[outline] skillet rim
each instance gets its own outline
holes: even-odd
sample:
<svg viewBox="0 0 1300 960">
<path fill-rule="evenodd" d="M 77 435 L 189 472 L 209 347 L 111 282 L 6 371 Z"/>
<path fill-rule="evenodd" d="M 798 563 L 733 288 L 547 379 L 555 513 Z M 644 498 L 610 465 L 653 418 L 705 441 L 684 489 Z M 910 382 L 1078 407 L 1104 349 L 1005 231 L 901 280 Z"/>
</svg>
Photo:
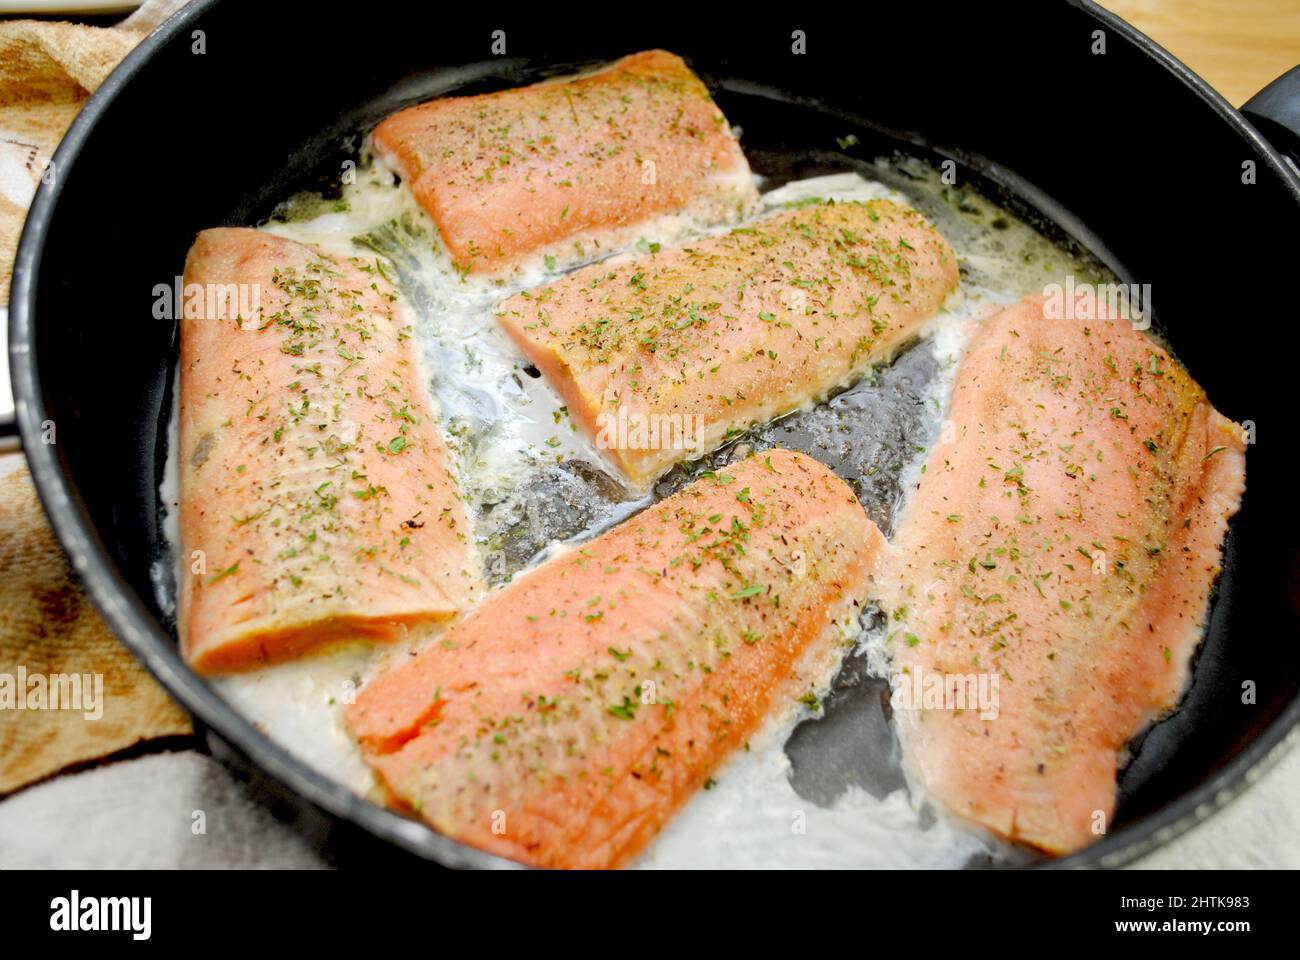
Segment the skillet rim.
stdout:
<svg viewBox="0 0 1300 960">
<path fill-rule="evenodd" d="M 66 179 L 103 113 L 150 59 L 221 0 L 194 0 L 155 29 L 116 68 L 81 109 L 52 158 L 62 176 L 38 189 L 23 229 L 15 261 L 10 299 L 9 352 L 16 413 L 27 463 L 51 527 L 102 616 L 146 669 L 208 730 L 302 800 L 401 849 L 449 867 L 518 868 L 520 864 L 473 848 L 381 807 L 300 761 L 259 731 L 182 661 L 173 639 L 145 607 L 108 552 L 55 446 L 40 442 L 42 422 L 47 419 L 34 346 L 35 292 L 49 224 Z M 1122 866 L 1169 842 L 1220 810 L 1258 780 L 1300 737 L 1300 699 L 1297 695 L 1277 717 L 1220 770 L 1167 805 L 1072 855 L 1035 865 L 1047 869 Z M 1115 32 L 1173 75 L 1214 110 L 1282 180 L 1300 208 L 1300 181 L 1271 146 L 1226 100 L 1177 58 L 1115 15 L 1086 0 L 1066 1 Z"/>
</svg>

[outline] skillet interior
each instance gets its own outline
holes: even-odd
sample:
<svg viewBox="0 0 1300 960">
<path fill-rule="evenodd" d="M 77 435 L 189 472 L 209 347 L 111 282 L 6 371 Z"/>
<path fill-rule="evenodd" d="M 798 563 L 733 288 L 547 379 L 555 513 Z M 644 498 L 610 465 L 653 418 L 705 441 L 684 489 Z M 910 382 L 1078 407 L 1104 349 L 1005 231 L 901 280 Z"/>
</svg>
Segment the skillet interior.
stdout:
<svg viewBox="0 0 1300 960">
<path fill-rule="evenodd" d="M 56 159 L 58 184 L 40 192 L 20 254 L 14 297 L 15 382 L 29 455 L 60 535 L 109 620 L 178 697 L 241 755 L 317 804 L 443 863 L 492 862 L 329 786 L 265 741 L 177 662 L 172 637 L 157 624 L 148 569 L 160 550 L 157 502 L 165 389 L 174 348 L 174 323 L 152 318 L 153 287 L 173 280 L 194 233 L 205 226 L 254 222 L 291 189 L 340 168 L 348 138 L 400 104 L 437 90 L 514 84 L 551 71 L 526 66 L 611 59 L 630 50 L 660 45 L 683 54 L 713 86 L 727 115 L 744 128 L 746 148 L 781 155 L 855 131 L 860 157 L 906 145 L 908 153 L 958 160 L 960 177 L 1088 249 L 1123 278 L 1152 284 L 1158 319 L 1176 352 L 1225 415 L 1259 424 L 1261 441 L 1249 451 L 1250 488 L 1228 544 L 1220 595 L 1185 708 L 1151 733 L 1122 779 L 1120 813 L 1111 836 L 1068 862 L 1115 862 L 1136 852 L 1230 784 L 1294 722 L 1300 670 L 1296 641 L 1296 517 L 1284 498 L 1288 451 L 1279 421 L 1295 335 L 1280 289 L 1294 247 L 1273 238 L 1300 220 L 1296 186 L 1252 140 L 1220 116 L 1221 102 L 1188 87 L 1118 29 L 1071 5 L 1042 5 L 1028 22 L 992 25 L 968 10 L 940 20 L 899 10 L 873 15 L 872 41 L 830 19 L 804 21 L 810 53 L 792 57 L 789 30 L 692 20 L 687 32 L 657 20 L 584 32 L 553 23 L 505 23 L 510 58 L 486 59 L 496 23 L 439 15 L 437 29 L 403 29 L 401 15 L 342 27 L 271 7 L 251 21 L 232 3 L 207 3 L 188 10 L 134 56 L 82 116 Z M 57 423 L 57 445 L 39 444 L 40 423 Z M 1089 52 L 1096 28 L 1109 34 L 1105 56 Z M 1257 183 L 1241 183 L 1242 163 L 1257 163 Z M 192 53 L 193 30 L 204 30 L 205 54 Z M 1242 683 L 1256 686 L 1256 704 L 1242 705 Z"/>
</svg>

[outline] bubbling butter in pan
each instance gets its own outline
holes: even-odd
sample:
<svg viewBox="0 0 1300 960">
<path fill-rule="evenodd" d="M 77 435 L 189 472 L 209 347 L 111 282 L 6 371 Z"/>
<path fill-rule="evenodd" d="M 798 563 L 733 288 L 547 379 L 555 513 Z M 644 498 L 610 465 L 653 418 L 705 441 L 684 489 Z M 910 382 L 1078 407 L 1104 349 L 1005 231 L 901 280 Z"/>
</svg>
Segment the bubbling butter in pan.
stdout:
<svg viewBox="0 0 1300 960">
<path fill-rule="evenodd" d="M 396 270 L 401 290 L 417 317 L 417 333 L 463 490 L 476 518 L 476 540 L 487 575 L 493 584 L 595 535 L 690 479 L 688 471 L 677 467 L 649 496 L 630 492 L 570 417 L 562 402 L 499 329 L 494 313 L 501 300 L 561 272 L 554 259 L 536 259 L 505 280 L 460 275 L 451 265 L 431 221 L 396 178 L 379 162 L 368 157 L 337 200 L 306 193 L 286 201 L 262 229 L 348 257 L 382 258 Z M 838 173 L 783 184 L 763 194 L 759 217 L 811 199 L 862 200 L 883 197 L 912 204 L 932 219 L 961 257 L 962 291 L 898 361 L 833 396 L 747 433 L 705 459 L 711 466 L 778 442 L 824 457 L 839 450 L 838 469 L 886 533 L 942 424 L 955 367 L 970 331 L 981 316 L 1067 275 L 1094 277 L 1093 266 L 1073 260 L 1032 228 L 973 192 L 945 186 L 932 168 L 912 158 L 896 158 Z M 793 787 L 787 744 L 799 724 L 819 722 L 820 705 L 810 701 L 789 704 L 691 800 L 637 860 L 640 867 L 955 867 L 994 852 L 987 839 L 931 811 L 915 792 L 899 787 L 880 798 L 852 783 L 830 803 L 807 800 Z M 368 677 L 438 637 L 442 626 L 424 626 L 399 643 L 378 647 L 357 643 L 305 659 L 213 680 L 213 687 L 264 733 L 308 764 L 359 793 L 376 795 L 376 786 L 343 722 L 343 709 Z M 160 501 L 171 555 L 154 565 L 159 605 L 173 613 L 177 563 L 176 415 L 173 408 Z M 886 669 L 878 634 L 853 618 L 842 626 L 840 654 L 814 666 L 819 699 L 828 695 L 844 654 L 863 655 L 881 677 Z M 648 223 L 629 253 L 714 232 L 676 216 Z M 892 375 L 911 391 L 909 409 L 900 412 Z M 854 435 L 874 423 L 877 434 Z"/>
</svg>

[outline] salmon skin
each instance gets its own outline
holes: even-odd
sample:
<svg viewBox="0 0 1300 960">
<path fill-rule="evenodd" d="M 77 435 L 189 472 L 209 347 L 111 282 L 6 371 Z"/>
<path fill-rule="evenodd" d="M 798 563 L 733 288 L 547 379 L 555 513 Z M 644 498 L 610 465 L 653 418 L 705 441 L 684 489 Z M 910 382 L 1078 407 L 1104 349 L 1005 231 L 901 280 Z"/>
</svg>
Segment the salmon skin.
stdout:
<svg viewBox="0 0 1300 960">
<path fill-rule="evenodd" d="M 198 235 L 185 265 L 187 303 L 180 325 L 180 535 L 179 631 L 187 661 L 200 672 L 228 672 L 290 658 L 332 641 L 362 637 L 389 639 L 401 634 L 404 624 L 449 617 L 471 604 L 481 590 L 467 512 L 458 495 L 430 391 L 417 366 L 408 314 L 378 261 L 334 256 L 299 243 L 251 229 L 212 229 Z M 257 308 L 242 316 L 221 293 L 238 289 L 256 292 Z M 190 291 L 217 293 L 188 301 Z"/>
<path fill-rule="evenodd" d="M 1079 850 L 1105 831 L 1114 812 L 1117 768 L 1131 738 L 1175 706 L 1188 681 L 1228 523 L 1244 491 L 1244 443 L 1240 428 L 1213 410 L 1200 388 L 1166 352 L 1122 319 L 1064 319 L 1035 297 L 1003 311 L 978 330 L 958 371 L 951 403 L 952 437 L 936 445 L 904 515 L 882 582 L 895 667 L 894 713 L 908 769 L 946 809 L 1009 840 L 1055 855 Z M 1117 313 L 1095 297 L 1074 316 L 1114 317 Z"/>
<path fill-rule="evenodd" d="M 366 685 L 347 716 L 367 760 L 393 795 L 442 833 L 497 854 L 539 867 L 616 868 L 637 853 L 683 803 L 782 701 L 810 688 L 799 666 L 837 649 L 836 618 L 850 615 L 869 591 L 874 559 L 884 540 L 846 485 L 816 460 L 775 449 L 710 474 L 586 544 L 523 574 L 408 662 Z"/>
<path fill-rule="evenodd" d="M 417 201 L 434 220 L 453 261 L 462 271 L 496 273 L 540 253 L 560 253 L 568 260 L 589 258 L 639 225 L 658 215 L 681 213 L 708 222 L 725 222 L 749 208 L 757 198 L 747 162 L 725 119 L 698 78 L 677 55 L 657 50 L 631 55 L 589 75 L 478 96 L 444 98 L 401 111 L 379 124 L 370 138 L 374 151 L 407 181 Z"/>
<path fill-rule="evenodd" d="M 800 406 L 885 359 L 937 312 L 958 281 L 957 257 L 942 236 L 913 209 L 884 199 L 861 203 L 817 203 L 797 208 L 687 247 L 589 266 L 534 292 L 519 293 L 502 304 L 498 319 L 517 345 L 563 397 L 569 412 L 603 452 L 637 486 L 649 483 L 680 459 L 704 454 L 747 427 Z"/>
</svg>

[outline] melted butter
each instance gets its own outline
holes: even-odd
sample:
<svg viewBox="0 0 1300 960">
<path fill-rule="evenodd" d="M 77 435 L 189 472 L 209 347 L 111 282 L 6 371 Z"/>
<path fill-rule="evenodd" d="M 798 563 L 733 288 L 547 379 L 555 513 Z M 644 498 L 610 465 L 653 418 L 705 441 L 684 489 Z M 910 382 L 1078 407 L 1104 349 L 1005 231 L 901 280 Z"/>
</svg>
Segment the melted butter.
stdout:
<svg viewBox="0 0 1300 960">
<path fill-rule="evenodd" d="M 490 578 L 496 582 L 600 532 L 650 502 L 653 497 L 629 491 L 571 419 L 557 395 L 531 369 L 495 321 L 496 306 L 506 297 L 605 253 L 581 244 L 566 261 L 538 256 L 505 280 L 459 275 L 443 250 L 432 222 L 380 161 L 364 165 L 336 201 L 305 194 L 289 199 L 262 229 L 346 256 L 384 256 L 396 267 L 403 296 L 416 318 L 417 335 L 464 493 L 476 516 L 478 546 Z M 714 777 L 715 785 L 692 798 L 636 862 L 642 867 L 759 866 L 957 867 L 988 849 L 986 840 L 926 808 L 917 790 L 897 789 L 880 799 L 852 785 L 828 805 L 818 805 L 795 793 L 785 747 L 795 726 L 814 716 L 806 706 L 791 700 Z M 941 431 L 955 368 L 967 339 L 982 316 L 1071 273 L 1080 281 L 1097 276 L 1092 265 L 1074 260 L 1026 224 L 977 194 L 944 185 L 937 172 L 916 160 L 877 161 L 878 181 L 852 172 L 787 183 L 763 195 L 759 217 L 811 199 L 864 200 L 881 197 L 912 204 L 930 217 L 959 254 L 962 288 L 926 328 L 916 349 L 930 352 L 937 372 L 921 390 L 926 430 L 932 443 Z M 435 639 L 442 627 L 426 627 L 383 649 L 357 644 L 297 661 L 213 680 L 213 686 L 268 736 L 317 769 L 362 794 L 373 793 L 375 784 L 343 722 L 343 709 L 369 677 Z M 835 627 L 841 637 L 833 655 L 801 664 L 802 688 L 827 694 L 845 652 L 857 646 L 881 677 L 888 671 L 878 633 L 864 633 L 851 616 Z M 854 485 L 871 515 L 886 526 L 918 478 L 926 447 L 916 443 L 889 456 L 899 492 L 875 504 Z M 641 228 L 628 252 L 711 233 L 686 217 L 666 217 Z M 166 512 L 163 531 L 176 554 L 177 528 L 176 418 L 173 410 L 167 463 L 159 495 Z M 173 612 L 175 571 L 164 561 L 153 570 L 161 606 Z M 721 455 L 741 455 L 749 442 L 744 437 Z M 681 484 L 658 487 L 660 497 Z"/>
</svg>

